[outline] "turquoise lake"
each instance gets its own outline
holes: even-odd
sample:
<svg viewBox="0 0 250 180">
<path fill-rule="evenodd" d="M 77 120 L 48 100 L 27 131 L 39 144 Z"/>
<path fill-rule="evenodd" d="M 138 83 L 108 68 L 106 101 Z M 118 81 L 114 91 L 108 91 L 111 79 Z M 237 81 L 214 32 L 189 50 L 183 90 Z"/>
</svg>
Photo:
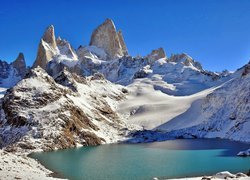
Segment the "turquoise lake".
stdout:
<svg viewBox="0 0 250 180">
<path fill-rule="evenodd" d="M 212 175 L 220 171 L 229 171 L 233 173 L 242 172 L 247 173 L 250 169 L 250 158 L 237 157 L 236 154 L 240 151 L 250 148 L 249 144 L 240 143 L 224 140 L 214 139 L 200 140 L 202 139 L 188 140 L 181 139 L 183 140 L 172 140 L 161 142 L 157 142 L 141 144 L 118 144 L 104 145 L 92 147 L 85 147 L 72 149 L 53 151 L 55 152 L 32 153 L 31 157 L 36 159 L 49 169 L 59 174 L 63 177 L 74 180 L 114 180 L 143 180 L 152 179 L 157 176 L 160 179 L 183 177 L 207 175 Z"/>
</svg>

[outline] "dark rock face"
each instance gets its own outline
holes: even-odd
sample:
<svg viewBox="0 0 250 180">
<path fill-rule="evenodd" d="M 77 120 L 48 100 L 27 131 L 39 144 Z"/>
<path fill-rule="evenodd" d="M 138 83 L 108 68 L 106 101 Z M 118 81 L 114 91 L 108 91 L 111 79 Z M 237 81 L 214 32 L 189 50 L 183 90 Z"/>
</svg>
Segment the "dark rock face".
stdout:
<svg viewBox="0 0 250 180">
<path fill-rule="evenodd" d="M 166 54 L 163 48 L 157 48 L 159 49 L 152 50 L 152 52 L 146 57 L 153 61 L 158 60 L 162 58 L 166 58 Z"/>
<path fill-rule="evenodd" d="M 55 78 L 54 76 L 56 83 L 57 83 L 70 88 L 72 91 L 77 92 L 77 87 L 76 82 L 84 84 L 87 84 L 87 82 L 85 78 L 72 73 L 73 74 L 69 73 L 66 69 L 63 69 Z"/>
<path fill-rule="evenodd" d="M 4 79 L 8 78 L 10 67 L 8 63 L 4 61 L 0 60 L 0 71 L 1 69 L 0 73 L 0 77 Z"/>
<path fill-rule="evenodd" d="M 139 71 L 135 73 L 134 78 L 135 79 L 140 78 L 144 78 L 148 76 L 148 73 L 143 69 L 139 70 Z"/>
<path fill-rule="evenodd" d="M 10 64 L 5 61 L 0 60 L 0 86 L 8 88 L 14 85 L 20 80 L 24 77 L 27 72 L 27 69 L 24 56 L 23 53 L 19 53 L 19 54 L 16 60 Z"/>
<path fill-rule="evenodd" d="M 250 61 L 248 64 L 243 67 L 242 77 L 248 75 L 250 72 Z"/>
<path fill-rule="evenodd" d="M 27 69 L 24 56 L 23 53 L 19 53 L 19 54 L 15 61 L 12 63 L 11 64 L 13 67 L 14 68 L 18 71 L 18 75 L 23 78 L 27 72 Z"/>
</svg>

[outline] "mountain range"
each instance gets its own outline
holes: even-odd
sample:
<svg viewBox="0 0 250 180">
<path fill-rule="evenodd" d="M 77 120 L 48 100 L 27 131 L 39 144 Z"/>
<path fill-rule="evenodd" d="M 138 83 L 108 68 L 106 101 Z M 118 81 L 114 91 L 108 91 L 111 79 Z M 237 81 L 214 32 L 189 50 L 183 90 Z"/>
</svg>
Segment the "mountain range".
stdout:
<svg viewBox="0 0 250 180">
<path fill-rule="evenodd" d="M 119 141 L 140 142 L 159 141 L 174 138 L 220 138 L 246 142 L 250 142 L 250 89 L 249 85 L 250 77 L 250 63 L 249 63 L 233 72 L 225 71 L 219 73 L 205 70 L 200 63 L 185 53 L 173 54 L 168 57 L 163 48 L 157 48 L 147 55 L 134 57 L 130 56 L 121 30 L 117 31 L 112 19 L 108 19 L 93 31 L 89 45 L 80 46 L 76 49 L 66 40 L 55 36 L 55 30 L 53 25 L 49 26 L 45 31 L 38 46 L 37 56 L 31 68 L 26 66 L 24 55 L 20 53 L 15 61 L 9 64 L 4 61 L 0 60 L 0 146 L 10 151 L 25 151 L 41 149 L 45 151 L 80 146 L 114 143 Z"/>
</svg>

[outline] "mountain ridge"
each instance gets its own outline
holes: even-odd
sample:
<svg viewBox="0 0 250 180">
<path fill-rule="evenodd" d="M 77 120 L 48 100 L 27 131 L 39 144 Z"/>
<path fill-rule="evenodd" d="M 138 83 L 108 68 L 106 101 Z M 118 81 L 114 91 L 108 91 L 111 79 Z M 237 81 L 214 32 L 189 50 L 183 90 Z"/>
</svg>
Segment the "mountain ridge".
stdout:
<svg viewBox="0 0 250 180">
<path fill-rule="evenodd" d="M 31 151 L 35 149 L 40 149 L 45 151 L 79 146 L 96 145 L 121 141 L 141 142 L 165 140 L 169 138 L 201 138 L 206 137 L 210 138 L 219 137 L 242 141 L 250 141 L 249 131 L 243 130 L 248 138 L 242 139 L 235 136 L 240 130 L 236 124 L 244 121 L 242 129 L 248 124 L 249 113 L 247 111 L 249 103 L 243 100 L 240 95 L 247 85 L 249 74 L 249 63 L 233 73 L 226 71 L 219 73 L 204 70 L 201 64 L 190 56 L 184 53 L 167 56 L 163 48 L 154 49 L 149 55 L 134 57 L 130 56 L 121 32 L 117 31 L 113 21 L 108 19 L 93 31 L 90 45 L 82 46 L 75 50 L 67 40 L 55 36 L 54 26 L 50 25 L 45 31 L 38 46 L 37 57 L 31 69 L 26 67 L 23 54 L 19 54 L 17 60 L 10 64 L 2 62 L 3 76 L 7 74 L 5 81 L 13 83 L 5 88 L 10 88 L 0 100 L 1 107 L 0 120 L 0 146 L 11 151 Z M 225 122 L 233 122 L 231 128 L 235 128 L 233 134 L 228 136 L 222 133 L 223 128 L 218 130 L 217 134 L 208 134 L 204 127 L 208 125 L 204 121 L 210 122 L 211 130 L 218 125 L 222 127 Z M 235 99 L 228 97 L 224 99 L 226 104 L 235 103 L 237 99 L 242 104 L 223 108 L 222 92 L 230 91 L 234 93 Z M 230 112 L 230 117 L 221 113 L 222 120 L 217 123 L 217 119 L 213 119 L 218 108 Z M 242 111 L 242 121 L 238 120 L 234 115 L 234 111 Z M 7 78 L 12 70 L 17 79 Z M 213 114 L 205 116 L 206 109 L 210 109 Z M 244 97 L 247 97 L 248 90 L 244 90 Z M 230 89 L 237 85 L 237 91 Z M 193 113 L 197 113 L 197 117 L 193 117 Z M 227 121 L 232 117 L 235 121 Z"/>
</svg>

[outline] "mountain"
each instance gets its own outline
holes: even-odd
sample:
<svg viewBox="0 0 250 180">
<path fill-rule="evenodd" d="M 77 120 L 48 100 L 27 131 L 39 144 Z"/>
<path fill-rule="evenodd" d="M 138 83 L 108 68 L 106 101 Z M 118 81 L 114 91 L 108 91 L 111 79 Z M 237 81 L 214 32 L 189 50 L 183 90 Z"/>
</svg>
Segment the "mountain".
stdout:
<svg viewBox="0 0 250 180">
<path fill-rule="evenodd" d="M 38 46 L 37 56 L 31 70 L 26 68 L 23 54 L 19 55 L 16 61 L 10 64 L 1 61 L 0 66 L 1 70 L 0 77 L 1 87 L 9 88 L 3 98 L 0 99 L 0 146 L 13 151 L 40 149 L 45 151 L 73 147 L 80 145 L 95 145 L 126 140 L 133 142 L 141 142 L 174 138 L 204 138 L 217 137 L 249 142 L 250 138 L 248 129 L 249 123 L 249 104 L 248 100 L 249 94 L 249 64 L 233 72 L 224 71 L 220 73 L 204 70 L 201 64 L 186 53 L 172 54 L 169 58 L 163 48 L 157 48 L 147 55 L 134 57 L 129 55 L 121 30 L 117 31 L 113 21 L 108 19 L 93 31 L 89 45 L 82 46 L 75 50 L 68 41 L 60 37 L 56 38 L 54 26 L 50 25 L 45 31 Z"/>
<path fill-rule="evenodd" d="M 69 71 L 79 75 L 90 76 L 97 72 L 101 73 L 111 82 L 123 85 L 128 85 L 138 78 L 147 78 L 154 86 L 156 90 L 160 90 L 171 95 L 188 95 L 216 85 L 225 81 L 222 75 L 216 73 L 203 70 L 201 64 L 193 59 L 185 53 L 172 55 L 168 58 L 163 48 L 159 48 L 154 50 L 148 55 L 144 57 L 133 57 L 129 55 L 121 31 L 117 32 L 114 24 L 112 20 L 108 19 L 95 29 L 92 34 L 90 44 L 89 46 L 81 46 L 75 51 L 68 41 L 59 38 L 55 39 L 55 31 L 53 26 L 49 26 L 41 39 L 39 46 L 36 60 L 33 67 L 37 67 L 38 65 L 47 71 L 52 77 L 65 68 Z"/>
<path fill-rule="evenodd" d="M 189 96 L 173 97 L 166 95 L 154 93 L 152 96 L 147 95 L 150 100 L 150 106 L 146 104 L 149 102 L 144 98 L 143 104 L 139 98 L 131 97 L 137 102 L 136 105 L 132 106 L 130 100 L 126 101 L 122 103 L 120 109 L 123 113 L 134 112 L 130 115 L 128 123 L 132 123 L 131 119 L 135 124 L 143 126 L 146 130 L 135 134 L 129 141 L 133 142 L 156 141 L 160 141 L 175 138 L 221 138 L 244 142 L 250 142 L 250 131 L 248 127 L 250 126 L 250 105 L 249 101 L 250 93 L 249 87 L 250 75 L 249 69 L 250 65 L 249 63 L 238 70 L 233 74 L 231 79 L 219 86 L 214 87 Z M 152 93 L 148 85 L 147 90 L 147 94 Z M 129 87 L 128 91 L 135 90 Z M 146 94 L 145 89 L 141 92 Z M 159 115 L 160 111 L 163 115 Z M 147 109 L 154 109 L 151 111 Z"/>
<path fill-rule="evenodd" d="M 9 64 L 6 61 L 0 60 L 0 98 L 3 97 L 4 94 L 7 88 L 9 88 L 13 86 L 24 77 L 28 70 L 26 66 L 25 59 L 23 53 L 19 53 L 18 58 L 17 56 L 16 60 Z"/>
<path fill-rule="evenodd" d="M 95 46 L 104 50 L 107 54 L 107 59 L 113 59 L 121 57 L 128 54 L 127 48 L 124 41 L 121 31 L 116 32 L 116 28 L 112 20 L 110 19 L 106 19 L 104 23 L 97 27 L 92 34 L 90 44 L 90 46 Z"/>
<path fill-rule="evenodd" d="M 199 118 L 199 122 L 197 125 L 186 128 L 180 130 L 174 131 L 175 136 L 193 136 L 201 138 L 222 138 L 235 140 L 237 141 L 250 142 L 250 125 L 250 74 L 249 67 L 250 69 L 250 64 L 243 67 L 241 76 L 234 78 L 215 90 L 205 98 L 202 104 L 201 109 L 200 115 L 195 119 Z"/>
<path fill-rule="evenodd" d="M 37 149 L 49 150 L 66 148 L 81 145 L 96 145 L 104 143 L 109 143 L 123 137 L 124 132 L 128 128 L 120 116 L 116 112 L 116 106 L 118 102 L 125 98 L 126 90 L 121 86 L 113 84 L 106 80 L 102 75 L 98 74 L 86 78 L 78 76 L 65 70 L 61 71 L 57 76 L 53 78 L 46 73 L 42 68 L 38 67 L 31 70 L 28 75 L 15 86 L 8 90 L 2 101 L 0 140 L 2 147 L 15 143 L 13 148 L 11 145 L 10 148 Z"/>
<path fill-rule="evenodd" d="M 68 61 L 73 61 L 77 59 L 77 57 L 73 49 L 70 44 L 66 40 L 62 40 L 60 37 L 56 39 L 55 36 L 54 27 L 55 26 L 51 25 L 45 30 L 44 34 L 40 41 L 39 45 L 36 59 L 33 65 L 33 68 L 39 66 L 44 69 L 46 69 L 47 64 L 52 60 L 55 59 L 59 61 L 65 61 L 70 60 Z"/>
</svg>

